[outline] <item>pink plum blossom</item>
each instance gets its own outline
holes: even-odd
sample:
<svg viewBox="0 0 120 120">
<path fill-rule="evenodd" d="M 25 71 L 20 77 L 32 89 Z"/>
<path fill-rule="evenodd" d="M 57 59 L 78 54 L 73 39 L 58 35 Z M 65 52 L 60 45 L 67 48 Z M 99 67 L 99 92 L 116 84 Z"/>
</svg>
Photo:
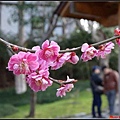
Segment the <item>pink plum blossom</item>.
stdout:
<svg viewBox="0 0 120 120">
<path fill-rule="evenodd" d="M 59 54 L 56 60 L 57 61 L 54 61 L 51 65 L 51 69 L 54 70 L 58 69 L 63 66 L 63 64 L 67 63 L 65 62 L 71 62 L 69 63 L 75 64 L 79 61 L 79 57 L 77 56 L 75 52 L 68 52 L 60 54 Z"/>
<path fill-rule="evenodd" d="M 107 55 L 111 53 L 111 49 L 114 49 L 114 43 L 110 42 L 107 43 L 99 46 L 98 54 L 98 58 L 100 56 L 102 58 L 106 58 L 106 54 Z"/>
<path fill-rule="evenodd" d="M 49 67 L 50 63 L 41 58 L 41 56 L 40 56 L 40 51 L 41 51 L 40 46 L 35 46 L 32 48 L 32 50 L 35 50 L 35 53 L 37 55 L 39 64 L 43 66 L 44 65 L 44 67 Z M 43 64 L 43 65 L 42 64 Z"/>
<path fill-rule="evenodd" d="M 66 61 L 67 55 L 63 53 L 61 55 L 60 53 L 57 57 L 56 61 L 55 61 L 51 64 L 51 68 L 52 70 L 56 70 L 63 66 L 63 65 Z"/>
<path fill-rule="evenodd" d="M 40 46 L 35 46 L 31 48 L 33 49 L 31 50 L 39 51 L 40 50 Z"/>
<path fill-rule="evenodd" d="M 114 35 L 116 35 L 120 36 L 120 29 L 118 28 L 117 27 L 114 31 Z M 120 47 L 120 38 L 118 38 L 117 37 L 116 42 Z"/>
<path fill-rule="evenodd" d="M 41 91 L 45 91 L 48 87 L 52 85 L 53 82 L 47 78 L 41 77 L 39 77 L 41 76 L 34 73 L 33 72 L 30 76 L 29 74 L 29 79 L 27 76 L 27 82 L 30 88 L 35 92 Z"/>
<path fill-rule="evenodd" d="M 59 55 L 60 48 L 58 44 L 56 42 L 52 41 L 51 42 L 51 43 L 47 40 L 42 44 L 42 48 L 39 52 L 39 57 L 48 62 L 52 62 L 56 60 L 58 55 Z"/>
<path fill-rule="evenodd" d="M 68 58 L 67 62 L 69 62 L 73 64 L 77 64 L 78 60 L 79 62 L 79 57 L 77 56 L 75 52 L 69 52 L 64 54 L 68 54 Z"/>
<path fill-rule="evenodd" d="M 20 52 L 17 54 L 13 55 L 10 59 L 8 63 L 8 68 L 10 71 L 14 71 L 12 72 L 17 75 L 22 74 L 28 74 L 32 71 L 37 69 L 39 67 L 39 63 L 37 61 L 37 57 L 34 53 L 26 52 Z"/>
<path fill-rule="evenodd" d="M 32 73 L 27 76 L 27 82 L 31 89 L 36 92 L 41 91 L 45 91 L 48 87 L 52 85 L 53 82 L 49 79 L 49 73 L 48 68 L 45 68 L 44 64 L 43 66 L 41 65 L 39 69 L 36 71 Z"/>
<path fill-rule="evenodd" d="M 98 50 L 94 48 L 94 47 L 89 45 L 86 43 L 84 43 L 81 48 L 82 53 L 83 52 L 81 56 L 81 60 L 82 58 L 85 63 L 87 61 L 90 60 L 96 56 L 97 56 Z"/>
<path fill-rule="evenodd" d="M 70 92 L 72 89 L 73 87 L 74 89 L 74 85 L 71 83 L 67 84 L 66 84 L 57 89 L 56 97 L 57 96 L 58 98 L 58 96 L 62 97 L 66 95 L 66 92 Z M 70 82 L 74 80 L 75 79 L 70 79 L 68 75 L 67 77 L 67 81 L 65 82 Z"/>
<path fill-rule="evenodd" d="M 42 58 L 40 58 L 40 50 L 41 52 L 40 46 L 35 46 L 31 49 L 34 50 L 35 50 L 35 54 L 37 55 L 38 59 L 39 63 L 40 62 Z"/>
</svg>

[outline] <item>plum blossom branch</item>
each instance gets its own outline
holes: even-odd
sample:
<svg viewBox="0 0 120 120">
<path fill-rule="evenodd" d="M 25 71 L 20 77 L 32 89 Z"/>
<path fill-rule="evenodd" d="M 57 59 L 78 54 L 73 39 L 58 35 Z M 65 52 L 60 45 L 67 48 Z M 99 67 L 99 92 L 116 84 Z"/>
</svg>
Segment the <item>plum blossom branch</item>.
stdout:
<svg viewBox="0 0 120 120">
<path fill-rule="evenodd" d="M 4 40 L 5 39 L 0 38 L 0 41 L 5 44 L 8 48 L 14 48 L 15 47 L 22 51 L 29 52 L 27 51 L 34 53 L 35 51 L 34 50 L 23 47 L 13 44 Z"/>
<path fill-rule="evenodd" d="M 112 37 L 107 39 L 93 44 L 90 45 L 95 46 L 103 44 L 109 42 L 118 38 L 120 38 L 120 36 L 114 36 Z"/>
<path fill-rule="evenodd" d="M 60 85 L 62 85 L 59 81 L 51 77 L 49 77 L 50 80 Z"/>
<path fill-rule="evenodd" d="M 35 46 L 31 49 L 26 49 L 28 48 L 18 46 L 14 44 L 8 42 L 0 38 L 0 41 L 6 45 L 13 54 L 8 63 L 8 67 L 6 68 L 10 71 L 14 71 L 13 72 L 15 75 L 24 74 L 26 75 L 26 81 L 31 89 L 36 92 L 41 91 L 45 91 L 48 87 L 52 85 L 53 81 L 61 86 L 57 89 L 56 97 L 60 96 L 61 97 L 66 95 L 66 92 L 70 92 L 74 85 L 72 85 L 78 81 L 74 79 L 70 79 L 68 75 L 67 77 L 67 80 L 58 80 L 53 78 L 49 76 L 50 74 L 49 70 L 56 70 L 63 66 L 64 64 L 68 62 L 76 65 L 79 60 L 79 58 L 74 51 L 80 50 L 81 48 L 81 52 L 83 52 L 80 58 L 85 62 L 89 60 L 92 60 L 92 58 L 97 57 L 105 58 L 107 54 L 110 54 L 112 49 L 114 49 L 114 43 L 109 41 L 116 39 L 116 43 L 120 46 L 120 30 L 118 29 L 117 29 L 113 32 L 115 33 L 113 37 L 107 39 L 93 44 L 87 45 L 89 44 L 85 43 L 81 46 L 75 48 L 63 50 L 60 50 L 60 46 L 54 41 L 51 41 L 47 40 L 43 43 L 41 47 L 39 46 Z M 97 49 L 92 46 L 98 46 L 98 49 Z"/>
<path fill-rule="evenodd" d="M 114 40 L 118 38 L 120 38 L 120 36 L 114 36 L 112 37 L 99 42 L 92 44 L 91 45 L 91 46 L 95 46 L 103 44 L 110 41 Z M 82 47 L 80 46 L 78 47 L 66 50 L 60 50 L 61 53 L 68 52 L 76 51 L 80 49 Z"/>
<path fill-rule="evenodd" d="M 11 50 L 9 51 L 13 54 L 15 54 L 15 53 L 12 48 L 8 45 L 7 44 L 8 50 Z"/>
<path fill-rule="evenodd" d="M 49 77 L 49 79 L 56 83 L 60 85 L 67 84 L 72 84 L 77 82 L 78 81 L 73 79 L 72 81 L 60 80 L 55 79 L 51 77 Z"/>
<path fill-rule="evenodd" d="M 0 37 L 0 41 L 6 45 L 9 46 L 8 48 L 12 47 L 10 48 L 16 47 L 20 50 L 26 52 L 30 52 L 34 53 L 36 51 L 31 49 L 30 49 L 16 45 L 8 42 L 1 38 Z M 100 45 L 110 41 L 114 40 L 118 38 L 120 38 L 120 36 L 116 35 L 118 36 L 114 36 L 112 37 L 99 42 L 98 42 L 90 45 L 95 46 Z M 60 50 L 60 53 L 70 52 L 79 50 L 81 47 L 81 46 L 78 47 L 64 50 Z"/>
</svg>

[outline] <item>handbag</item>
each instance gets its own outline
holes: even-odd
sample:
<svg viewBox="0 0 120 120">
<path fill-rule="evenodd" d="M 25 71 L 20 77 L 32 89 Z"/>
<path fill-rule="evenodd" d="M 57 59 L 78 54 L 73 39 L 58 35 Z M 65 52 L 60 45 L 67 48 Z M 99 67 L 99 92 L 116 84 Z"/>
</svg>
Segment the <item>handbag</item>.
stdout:
<svg viewBox="0 0 120 120">
<path fill-rule="evenodd" d="M 96 85 L 94 81 L 91 80 L 92 83 L 95 88 L 95 92 L 100 93 L 98 94 L 103 94 L 104 87 L 100 85 Z"/>
<path fill-rule="evenodd" d="M 98 85 L 98 86 L 95 87 L 95 91 L 100 94 L 103 94 L 103 90 L 104 90 L 103 86 Z"/>
</svg>

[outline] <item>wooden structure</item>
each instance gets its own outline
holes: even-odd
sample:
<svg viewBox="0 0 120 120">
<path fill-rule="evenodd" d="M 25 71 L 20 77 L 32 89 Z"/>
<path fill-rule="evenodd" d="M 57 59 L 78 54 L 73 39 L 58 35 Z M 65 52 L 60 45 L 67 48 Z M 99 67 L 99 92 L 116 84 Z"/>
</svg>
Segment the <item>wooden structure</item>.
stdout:
<svg viewBox="0 0 120 120">
<path fill-rule="evenodd" d="M 81 19 L 83 18 L 84 19 L 100 22 L 99 23 L 106 27 L 108 27 L 118 25 L 118 3 L 120 2 L 72 2 L 74 1 L 70 2 L 69 1 L 67 2 L 60 2 L 60 3 L 56 10 L 55 9 L 55 14 L 59 15 L 57 16 L 65 17 Z"/>
</svg>

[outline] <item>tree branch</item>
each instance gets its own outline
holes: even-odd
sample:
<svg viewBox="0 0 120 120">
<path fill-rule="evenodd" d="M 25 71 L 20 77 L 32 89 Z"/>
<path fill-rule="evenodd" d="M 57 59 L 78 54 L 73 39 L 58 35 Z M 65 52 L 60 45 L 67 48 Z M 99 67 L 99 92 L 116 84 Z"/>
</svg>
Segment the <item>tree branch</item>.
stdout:
<svg viewBox="0 0 120 120">
<path fill-rule="evenodd" d="M 52 15 L 52 22 L 51 20 L 52 24 L 50 24 L 48 29 L 46 33 L 44 34 L 43 35 L 41 41 L 42 42 L 49 38 L 53 31 L 56 26 L 57 22 L 59 17 L 56 15 Z M 53 18 L 54 16 L 54 20 Z"/>
<path fill-rule="evenodd" d="M 72 84 L 77 82 L 77 80 L 70 81 L 60 80 L 55 79 L 51 77 L 49 77 L 50 80 L 62 86 L 63 85 L 68 84 Z"/>
<path fill-rule="evenodd" d="M 111 41 L 115 39 L 120 38 L 120 36 L 114 36 L 112 37 L 107 39 L 93 44 L 90 45 L 94 46 L 97 46 Z M 61 53 L 68 52 L 76 51 L 80 49 L 81 47 L 82 46 L 78 47 L 66 50 L 60 50 Z"/>
<path fill-rule="evenodd" d="M 13 54 L 15 54 L 16 51 L 13 50 L 17 48 L 17 53 L 19 51 L 30 52 L 34 53 L 35 51 L 35 50 L 24 48 L 26 47 L 21 47 L 14 44 L 10 43 L 6 41 L 1 38 L 0 37 L 0 41 L 6 45 Z M 49 79 L 58 84 L 62 86 L 63 85 L 77 82 L 77 80 L 70 81 L 68 82 L 64 80 L 57 80 L 51 77 L 49 77 Z M 115 39 L 120 38 L 120 36 L 114 36 L 112 37 L 107 39 L 93 44 L 90 45 L 95 46 L 106 43 Z M 78 47 L 70 49 L 64 50 L 60 50 L 61 53 L 66 52 L 70 52 L 78 50 L 82 47 L 81 46 L 79 47 Z"/>
<path fill-rule="evenodd" d="M 0 37 L 0 41 L 3 43 L 7 46 L 9 46 L 9 48 L 12 47 L 10 48 L 15 47 L 16 47 L 20 50 L 18 51 L 30 52 L 34 53 L 36 51 L 34 50 L 23 47 L 10 43 L 6 41 L 1 38 Z M 107 39 L 93 44 L 90 45 L 95 46 L 96 46 L 109 42 L 118 38 L 120 38 L 120 36 L 114 36 L 112 37 Z M 81 46 L 78 47 L 65 50 L 60 50 L 60 53 L 71 52 L 79 50 L 81 47 Z"/>
<path fill-rule="evenodd" d="M 0 37 L 0 41 L 6 45 L 6 46 L 10 46 L 8 48 L 12 47 L 10 48 L 12 49 L 13 47 L 17 47 L 20 51 L 29 52 L 27 51 L 34 53 L 35 51 L 34 50 L 23 47 L 10 43 L 1 38 Z"/>
</svg>

